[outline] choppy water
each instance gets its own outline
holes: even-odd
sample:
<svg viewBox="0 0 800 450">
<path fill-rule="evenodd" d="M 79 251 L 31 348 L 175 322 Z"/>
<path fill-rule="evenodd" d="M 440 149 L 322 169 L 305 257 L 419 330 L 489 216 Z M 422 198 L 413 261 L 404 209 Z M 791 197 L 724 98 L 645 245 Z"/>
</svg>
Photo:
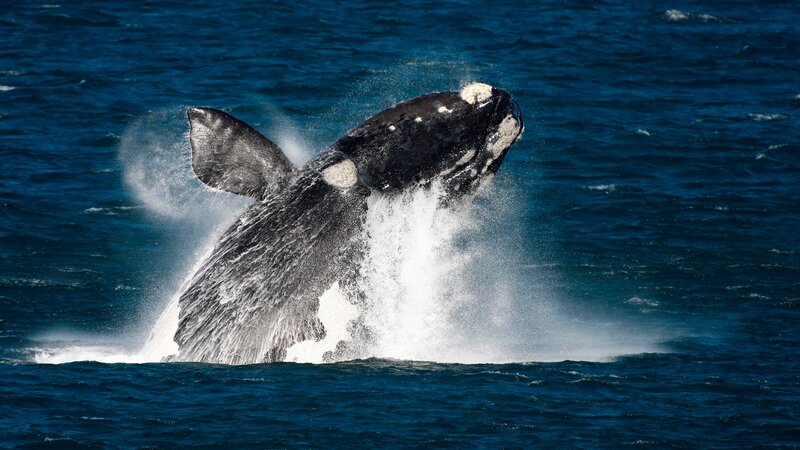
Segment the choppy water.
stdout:
<svg viewBox="0 0 800 450">
<path fill-rule="evenodd" d="M 240 447 L 417 445 L 456 446 L 698 447 L 800 444 L 800 243 L 800 57 L 799 8 L 795 2 L 569 2 L 414 3 L 194 4 L 144 2 L 110 6 L 102 3 L 7 5 L 0 17 L 0 446 L 183 446 L 213 444 Z M 526 135 L 510 152 L 494 183 L 467 212 L 438 211 L 423 192 L 400 204 L 375 203 L 370 216 L 372 273 L 362 283 L 370 298 L 370 321 L 382 336 L 370 360 L 328 365 L 287 363 L 241 367 L 133 362 L 157 360 L 162 349 L 140 351 L 158 317 L 223 228 L 247 202 L 205 189 L 190 173 L 183 110 L 192 104 L 223 108 L 266 132 L 298 162 L 307 159 L 368 116 L 400 100 L 431 91 L 454 89 L 476 79 L 509 89 L 526 113 Z M 116 362 L 45 363 L 78 359 Z"/>
</svg>

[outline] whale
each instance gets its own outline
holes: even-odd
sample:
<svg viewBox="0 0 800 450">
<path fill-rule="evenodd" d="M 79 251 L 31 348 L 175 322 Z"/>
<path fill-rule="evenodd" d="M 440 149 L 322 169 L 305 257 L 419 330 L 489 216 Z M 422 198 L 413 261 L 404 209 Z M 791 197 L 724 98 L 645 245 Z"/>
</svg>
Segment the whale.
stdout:
<svg viewBox="0 0 800 450">
<path fill-rule="evenodd" d="M 187 111 L 193 171 L 205 186 L 254 199 L 252 203 L 220 237 L 211 253 L 187 283 L 179 298 L 179 322 L 174 338 L 178 351 L 171 360 L 229 364 L 283 362 L 291 345 L 310 340 L 319 342 L 327 333 L 318 316 L 319 298 L 335 284 L 353 296 L 358 263 L 363 253 L 363 229 L 370 195 L 395 195 L 411 189 L 425 189 L 437 182 L 442 188 L 443 203 L 469 197 L 498 170 L 511 145 L 523 134 L 524 126 L 520 107 L 507 91 L 482 83 L 472 83 L 457 91 L 426 94 L 392 106 L 356 126 L 302 167 L 293 165 L 278 146 L 249 125 L 218 109 L 191 106 Z"/>
</svg>

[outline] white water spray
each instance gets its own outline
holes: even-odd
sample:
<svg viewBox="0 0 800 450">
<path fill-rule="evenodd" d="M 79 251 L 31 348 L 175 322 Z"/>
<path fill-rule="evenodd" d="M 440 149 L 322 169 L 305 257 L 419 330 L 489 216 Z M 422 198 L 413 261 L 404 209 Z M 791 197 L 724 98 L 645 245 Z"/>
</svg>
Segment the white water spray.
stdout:
<svg viewBox="0 0 800 450">
<path fill-rule="evenodd" d="M 364 294 L 363 315 L 364 324 L 372 335 L 369 356 L 407 359 L 444 361 L 454 359 L 449 354 L 449 344 L 458 334 L 455 312 L 464 299 L 463 280 L 467 275 L 470 253 L 461 251 L 454 245 L 454 239 L 471 225 L 467 212 L 439 207 L 439 189 L 421 189 L 396 197 L 375 196 L 370 201 L 366 224 L 366 257 L 362 264 L 359 285 Z"/>
<path fill-rule="evenodd" d="M 289 361 L 317 363 L 367 357 L 465 363 L 493 363 L 574 360 L 605 361 L 620 355 L 659 351 L 652 337 L 639 335 L 629 329 L 622 332 L 612 324 L 580 322 L 558 307 L 553 288 L 533 282 L 517 241 L 508 238 L 515 234 L 513 216 L 517 212 L 513 201 L 505 201 L 513 194 L 492 186 L 484 186 L 480 207 L 470 202 L 447 208 L 441 206 L 440 190 L 436 186 L 391 196 L 375 195 L 370 197 L 364 233 L 365 253 L 356 285 L 361 295 L 347 299 L 342 292 L 326 293 L 321 300 L 320 317 L 327 330 L 335 330 L 336 339 L 326 338 L 319 342 L 306 341 L 289 348 Z M 336 353 L 339 339 L 348 341 L 346 351 Z M 331 314 L 336 306 L 346 314 Z"/>
<path fill-rule="evenodd" d="M 202 184 L 195 176 L 191 167 L 191 151 L 188 143 L 184 113 L 180 110 L 155 112 L 139 118 L 129 126 L 122 140 L 119 154 L 125 184 L 137 204 L 142 205 L 153 220 L 159 221 L 173 231 L 168 237 L 172 247 L 180 250 L 175 252 L 169 265 L 170 275 L 162 285 L 146 287 L 143 312 L 131 336 L 97 336 L 74 332 L 46 333 L 38 337 L 46 346 L 35 351 L 34 360 L 41 363 L 59 363 L 88 360 L 111 363 L 124 362 L 138 363 L 157 362 L 177 351 L 177 346 L 172 339 L 178 324 L 178 300 L 187 283 L 210 254 L 219 236 L 238 216 L 252 200 L 211 189 Z"/>
</svg>

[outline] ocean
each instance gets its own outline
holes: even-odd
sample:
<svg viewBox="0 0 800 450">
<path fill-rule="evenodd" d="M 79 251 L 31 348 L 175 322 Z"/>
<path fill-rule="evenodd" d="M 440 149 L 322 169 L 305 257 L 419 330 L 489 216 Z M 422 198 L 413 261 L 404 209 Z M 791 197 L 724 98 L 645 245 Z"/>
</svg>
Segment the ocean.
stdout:
<svg viewBox="0 0 800 450">
<path fill-rule="evenodd" d="M 645 2 L 569 0 L 488 2 L 392 2 L 36 2 L 6 2 L 0 16 L 0 448 L 333 447 L 680 448 L 799 447 L 800 436 L 800 4 L 793 1 L 699 1 Z M 370 116 L 401 101 L 430 92 L 457 90 L 478 80 L 510 91 L 525 115 L 526 134 L 510 150 L 497 175 L 464 209 L 449 210 L 424 188 L 394 200 L 376 198 L 370 205 L 363 284 L 375 339 L 365 359 L 325 364 L 314 354 L 293 355 L 292 362 L 235 366 L 161 361 L 170 351 L 169 307 L 225 228 L 249 205 L 249 199 L 206 188 L 191 172 L 186 107 L 205 106 L 222 109 L 252 125 L 279 144 L 293 162 L 301 165 Z"/>
</svg>

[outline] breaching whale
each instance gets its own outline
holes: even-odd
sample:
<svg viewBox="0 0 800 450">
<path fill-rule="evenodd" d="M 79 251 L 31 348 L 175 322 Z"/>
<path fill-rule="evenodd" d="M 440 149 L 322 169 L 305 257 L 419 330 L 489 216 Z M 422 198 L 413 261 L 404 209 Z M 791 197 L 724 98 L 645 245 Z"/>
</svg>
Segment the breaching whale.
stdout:
<svg viewBox="0 0 800 450">
<path fill-rule="evenodd" d="M 210 255 L 188 283 L 179 300 L 179 326 L 174 338 L 180 349 L 173 360 L 239 364 L 281 361 L 286 357 L 287 349 L 298 342 L 323 339 L 326 330 L 317 316 L 319 297 L 336 283 L 352 287 L 359 260 L 361 232 L 370 195 L 389 195 L 435 182 L 442 183 L 447 197 L 460 197 L 474 191 L 485 178 L 498 170 L 508 149 L 524 131 L 521 110 L 506 91 L 481 83 L 473 83 L 458 91 L 427 94 L 396 105 L 366 120 L 301 168 L 293 166 L 276 145 L 247 124 L 222 111 L 198 107 L 188 108 L 193 170 L 200 180 L 210 187 L 254 198 L 254 202 L 221 237 Z"/>
</svg>

